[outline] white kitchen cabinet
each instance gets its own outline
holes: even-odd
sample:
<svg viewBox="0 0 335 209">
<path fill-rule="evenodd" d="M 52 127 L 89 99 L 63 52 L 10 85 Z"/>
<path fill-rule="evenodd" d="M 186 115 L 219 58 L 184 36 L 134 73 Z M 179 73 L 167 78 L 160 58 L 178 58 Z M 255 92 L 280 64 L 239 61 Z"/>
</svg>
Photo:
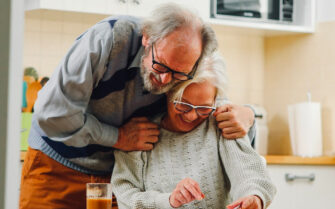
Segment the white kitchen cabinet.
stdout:
<svg viewBox="0 0 335 209">
<path fill-rule="evenodd" d="M 272 180 L 275 184 L 277 188 L 277 193 L 273 202 L 268 209 L 308 209 L 331 208 L 335 208 L 335 166 L 323 166 L 317 165 L 313 166 L 309 165 L 268 165 L 268 169 Z M 286 180 L 285 175 L 289 174 L 292 177 L 298 177 L 298 178 L 290 181 Z M 311 179 L 314 174 L 314 180 Z"/>
<path fill-rule="evenodd" d="M 107 14 L 114 15 L 130 15 L 129 8 L 132 6 L 138 6 L 140 1 L 141 0 L 107 0 L 107 6 L 108 10 Z"/>
<path fill-rule="evenodd" d="M 208 0 L 185 0 L 179 1 L 181 0 L 172 0 L 168 1 L 160 0 L 162 2 L 173 2 L 184 6 L 190 9 L 200 16 L 204 21 L 208 22 L 210 18 L 210 1 Z"/>
<path fill-rule="evenodd" d="M 127 0 L 128 6 L 128 15 L 132 15 L 140 17 L 146 17 L 151 15 L 152 10 L 153 10 L 164 1 L 160 0 Z"/>
<path fill-rule="evenodd" d="M 57 10 L 75 12 L 93 13 L 100 14 L 108 14 L 108 6 L 107 2 L 110 1 L 114 1 L 112 0 L 93 0 L 95 1 L 89 0 L 25 0 L 25 10 L 35 10 L 40 9 Z"/>
<path fill-rule="evenodd" d="M 28 10 L 46 9 L 53 10 L 69 11 L 76 12 L 91 13 L 113 15 L 131 15 L 143 17 L 148 15 L 152 9 L 156 7 L 159 4 L 167 1 L 161 0 L 100 0 L 47 0 L 25 0 L 25 9 Z"/>
<path fill-rule="evenodd" d="M 260 32 L 264 35 L 276 35 L 286 33 L 310 33 L 314 32 L 315 26 L 315 0 L 298 0 L 294 1 L 298 8 L 296 10 L 295 21 L 291 23 L 285 22 L 266 22 L 257 20 L 254 18 L 245 18 L 229 16 L 225 16 L 220 18 L 215 18 L 211 17 L 211 0 L 128 0 L 51 0 L 25 0 L 25 9 L 30 10 L 42 9 L 57 10 L 90 13 L 109 15 L 131 15 L 141 17 L 149 16 L 152 10 L 162 3 L 173 2 L 184 5 L 192 10 L 195 10 L 205 21 L 216 25 L 229 26 L 246 29 L 246 32 L 255 30 Z"/>
<path fill-rule="evenodd" d="M 185 6 L 186 7 L 193 11 L 200 16 L 203 20 L 208 21 L 209 21 L 210 17 L 210 2 L 206 0 L 154 0 L 124 0 L 127 1 L 128 9 L 128 10 L 127 14 L 141 17 L 145 17 L 149 16 L 152 11 L 158 6 L 165 3 L 174 3 Z"/>
<path fill-rule="evenodd" d="M 119 15 L 131 15 L 140 17 L 144 17 L 149 16 L 151 11 L 161 4 L 165 3 L 172 2 L 183 5 L 190 8 L 195 10 L 201 17 L 208 20 L 209 19 L 210 5 L 209 1 L 199 0 L 182 0 L 184 1 L 176 0 L 94 0 L 96 1 L 88 0 L 25 0 L 25 9 L 28 10 L 44 9 L 68 11 L 90 13 L 102 14 Z"/>
</svg>

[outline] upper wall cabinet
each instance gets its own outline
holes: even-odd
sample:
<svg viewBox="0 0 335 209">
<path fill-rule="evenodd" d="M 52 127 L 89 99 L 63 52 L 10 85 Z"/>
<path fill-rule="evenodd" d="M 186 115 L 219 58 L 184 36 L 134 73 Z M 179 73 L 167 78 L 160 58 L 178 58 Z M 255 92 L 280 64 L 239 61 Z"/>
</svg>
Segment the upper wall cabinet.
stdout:
<svg viewBox="0 0 335 209">
<path fill-rule="evenodd" d="M 159 5 L 165 3 L 172 2 L 183 5 L 195 10 L 200 15 L 205 19 L 209 19 L 210 15 L 210 2 L 202 0 L 182 0 L 184 1 L 176 0 L 114 0 L 52 0 L 25 0 L 25 10 L 47 9 L 54 10 L 58 10 L 78 12 L 94 13 L 98 14 L 117 15 L 131 15 L 135 16 L 144 17 L 149 16 L 152 11 Z"/>
<path fill-rule="evenodd" d="M 222 0 L 211 0 L 210 23 L 229 26 L 250 28 L 267 31 L 274 33 L 288 32 L 299 33 L 312 33 L 315 29 L 315 22 L 316 0 L 242 0 L 238 1 Z"/>
<path fill-rule="evenodd" d="M 57 10 L 75 12 L 93 13 L 98 14 L 126 14 L 128 10 L 128 5 L 127 0 L 93 0 L 95 1 L 89 0 L 25 0 L 25 10 L 33 10 L 42 9 Z"/>
<path fill-rule="evenodd" d="M 173 2 L 184 5 L 193 10 L 197 13 L 206 21 L 216 25 L 227 26 L 238 28 L 247 29 L 247 31 L 261 31 L 262 34 L 269 35 L 273 35 L 285 33 L 310 33 L 314 32 L 315 24 L 315 0 L 242 0 L 238 1 L 216 0 L 182 0 L 112 0 L 25 0 L 25 6 L 26 10 L 46 9 L 78 12 L 91 13 L 110 15 L 130 15 L 142 17 L 149 16 L 153 9 L 162 3 Z"/>
</svg>

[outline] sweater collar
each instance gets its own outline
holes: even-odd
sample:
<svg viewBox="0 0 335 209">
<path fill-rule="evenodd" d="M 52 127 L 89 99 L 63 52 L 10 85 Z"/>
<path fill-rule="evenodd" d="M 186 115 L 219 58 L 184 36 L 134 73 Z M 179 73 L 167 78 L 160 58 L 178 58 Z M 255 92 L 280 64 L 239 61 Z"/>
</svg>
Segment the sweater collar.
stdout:
<svg viewBox="0 0 335 209">
<path fill-rule="evenodd" d="M 144 48 L 145 47 L 141 46 L 132 62 L 131 63 L 128 68 L 129 70 L 132 69 L 137 69 L 141 67 L 141 58 L 144 53 Z"/>
</svg>

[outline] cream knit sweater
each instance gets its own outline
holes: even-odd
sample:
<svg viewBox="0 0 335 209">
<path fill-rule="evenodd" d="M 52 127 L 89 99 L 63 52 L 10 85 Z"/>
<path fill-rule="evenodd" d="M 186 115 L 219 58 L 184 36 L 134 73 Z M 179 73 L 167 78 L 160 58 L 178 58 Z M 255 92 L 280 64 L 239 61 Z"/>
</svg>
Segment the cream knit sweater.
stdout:
<svg viewBox="0 0 335 209">
<path fill-rule="evenodd" d="M 146 152 L 137 151 L 135 152 L 129 152 L 115 151 L 115 165 L 112 177 L 112 189 L 117 198 L 118 204 L 120 209 L 130 208 L 147 209 L 160 209 L 171 208 L 169 201 L 169 196 L 179 182 L 184 178 L 189 177 L 198 182 L 201 190 L 205 195 L 204 199 L 200 201 L 194 201 L 188 204 L 182 206 L 179 208 L 207 208 L 216 209 L 225 208 L 226 205 L 242 197 L 250 195 L 258 195 L 263 201 L 265 208 L 269 205 L 275 194 L 276 190 L 267 173 L 264 161 L 253 149 L 250 144 L 248 137 L 235 140 L 231 140 L 223 139 L 217 128 L 214 118 L 209 118 L 192 131 L 188 133 L 176 133 L 161 129 L 160 141 L 155 145 L 153 150 Z"/>
</svg>

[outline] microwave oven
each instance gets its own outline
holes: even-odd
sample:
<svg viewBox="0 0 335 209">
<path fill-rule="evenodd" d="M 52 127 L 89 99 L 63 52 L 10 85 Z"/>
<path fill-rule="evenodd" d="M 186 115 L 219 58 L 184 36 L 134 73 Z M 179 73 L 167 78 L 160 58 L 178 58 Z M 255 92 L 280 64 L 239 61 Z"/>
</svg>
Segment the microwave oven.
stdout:
<svg viewBox="0 0 335 209">
<path fill-rule="evenodd" d="M 293 20 L 294 7 L 293 6 L 294 0 L 211 0 L 211 16 L 215 18 L 226 18 L 233 17 L 252 18 L 257 19 L 261 21 L 279 21 L 292 22 Z"/>
</svg>

